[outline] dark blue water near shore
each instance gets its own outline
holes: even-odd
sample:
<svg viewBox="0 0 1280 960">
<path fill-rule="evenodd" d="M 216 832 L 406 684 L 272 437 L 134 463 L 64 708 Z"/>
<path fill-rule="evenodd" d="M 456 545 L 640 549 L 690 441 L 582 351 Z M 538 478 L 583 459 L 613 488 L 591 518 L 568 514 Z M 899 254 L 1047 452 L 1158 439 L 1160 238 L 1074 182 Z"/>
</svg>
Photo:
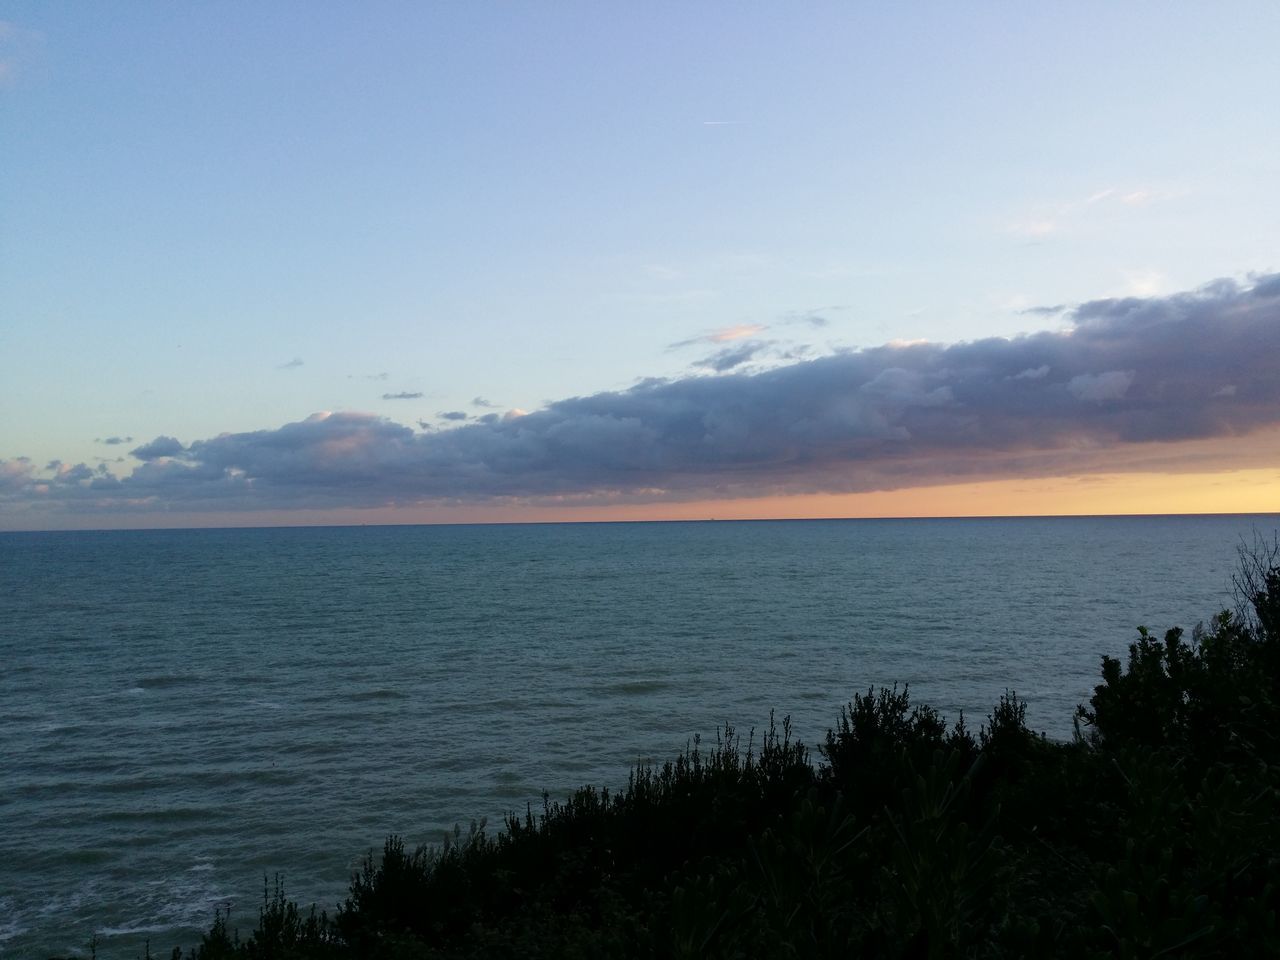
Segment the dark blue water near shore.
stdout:
<svg viewBox="0 0 1280 960">
<path fill-rule="evenodd" d="M 456 822 L 500 815 L 587 782 L 619 784 L 637 758 L 667 759 L 692 737 L 730 721 L 744 730 L 767 723 L 770 707 L 792 714 L 801 737 L 815 745 L 854 689 L 908 681 L 916 698 L 978 722 L 1008 686 L 1030 701 L 1030 722 L 1054 736 L 1070 736 L 1072 711 L 1093 689 L 1101 654 L 1121 655 L 1137 627 L 1190 626 L 1228 604 L 1236 547 L 1256 530 L 1270 537 L 1280 517 L 1222 517 L 790 522 L 0 534 L 0 951 L 5 958 L 81 951 L 97 930 L 100 956 L 136 956 L 148 937 L 154 949 L 195 941 L 217 905 L 231 903 L 233 924 L 251 928 L 264 873 L 282 872 L 291 896 L 333 906 L 362 854 L 395 831 L 413 842 L 432 841 Z"/>
</svg>

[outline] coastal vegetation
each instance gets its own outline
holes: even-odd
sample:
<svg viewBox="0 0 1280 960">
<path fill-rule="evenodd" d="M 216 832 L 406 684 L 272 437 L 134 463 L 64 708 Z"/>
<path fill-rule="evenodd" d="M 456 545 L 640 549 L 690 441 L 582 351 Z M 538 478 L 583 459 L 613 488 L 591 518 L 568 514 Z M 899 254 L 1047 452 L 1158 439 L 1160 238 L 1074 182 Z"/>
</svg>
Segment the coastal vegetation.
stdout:
<svg viewBox="0 0 1280 960">
<path fill-rule="evenodd" d="M 1088 704 L 1079 708 L 1072 742 L 1051 741 L 1027 727 L 1025 702 L 1009 691 L 973 731 L 964 716 L 949 725 L 933 708 L 913 703 L 906 687 L 855 694 L 815 753 L 794 738 L 787 720 L 771 724 L 759 740 L 727 728 L 660 767 L 639 766 L 620 792 L 589 787 L 510 819 L 494 834 L 475 824 L 440 846 L 411 849 L 395 836 L 352 878 L 348 897 L 333 915 L 297 907 L 278 886 L 266 896 L 255 930 L 241 932 L 221 913 L 201 942 L 173 958 L 335 958 L 844 957 L 923 958 L 1280 956 L 1280 551 L 1274 543 L 1242 553 L 1237 606 L 1188 634 L 1174 628 L 1160 637 L 1141 627 L 1125 661 L 1104 657 L 1100 682 Z"/>
</svg>

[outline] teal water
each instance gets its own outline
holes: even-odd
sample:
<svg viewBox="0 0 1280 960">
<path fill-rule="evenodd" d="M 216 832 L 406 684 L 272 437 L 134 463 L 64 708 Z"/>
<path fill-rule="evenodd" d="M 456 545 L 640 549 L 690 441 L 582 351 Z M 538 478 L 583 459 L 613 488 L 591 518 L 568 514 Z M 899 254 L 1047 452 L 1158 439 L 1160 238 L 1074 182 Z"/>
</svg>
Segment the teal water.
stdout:
<svg viewBox="0 0 1280 960">
<path fill-rule="evenodd" d="M 909 682 L 914 697 L 976 724 L 1007 687 L 1027 699 L 1031 724 L 1053 736 L 1070 736 L 1072 709 L 1090 696 L 1102 654 L 1122 655 L 1136 627 L 1192 626 L 1228 604 L 1238 544 L 1280 527 L 1280 515 L 1219 517 L 747 522 L 0 534 L 0 957 L 82 953 L 96 931 L 99 957 L 131 957 L 197 941 L 217 906 L 231 905 L 233 926 L 252 928 L 265 874 L 281 873 L 292 898 L 333 907 L 362 856 L 392 832 L 422 843 L 476 817 L 498 826 L 503 814 L 588 782 L 618 786 L 637 759 L 673 757 L 696 732 L 708 737 L 727 720 L 743 731 L 767 724 L 770 708 L 792 715 L 799 735 L 815 747 L 854 690 Z"/>
</svg>

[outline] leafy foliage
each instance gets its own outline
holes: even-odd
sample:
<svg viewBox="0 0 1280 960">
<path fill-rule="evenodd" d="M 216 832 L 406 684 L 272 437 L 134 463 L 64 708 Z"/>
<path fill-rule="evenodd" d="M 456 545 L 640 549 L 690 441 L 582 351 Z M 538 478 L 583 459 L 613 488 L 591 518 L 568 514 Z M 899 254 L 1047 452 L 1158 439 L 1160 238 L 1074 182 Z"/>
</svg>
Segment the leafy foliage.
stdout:
<svg viewBox="0 0 1280 960">
<path fill-rule="evenodd" d="M 1094 744 L 1187 752 L 1200 763 L 1213 763 L 1225 753 L 1238 762 L 1259 761 L 1273 766 L 1280 761 L 1280 549 L 1279 545 L 1243 550 L 1235 587 L 1241 603 L 1237 611 L 1217 614 L 1208 630 L 1198 626 L 1188 644 L 1180 627 L 1169 630 L 1161 642 L 1140 626 L 1138 640 L 1130 645 L 1127 670 L 1115 658 L 1103 657 L 1102 679 L 1088 707 L 1079 707 L 1077 718 L 1090 728 L 1089 739 Z"/>
</svg>

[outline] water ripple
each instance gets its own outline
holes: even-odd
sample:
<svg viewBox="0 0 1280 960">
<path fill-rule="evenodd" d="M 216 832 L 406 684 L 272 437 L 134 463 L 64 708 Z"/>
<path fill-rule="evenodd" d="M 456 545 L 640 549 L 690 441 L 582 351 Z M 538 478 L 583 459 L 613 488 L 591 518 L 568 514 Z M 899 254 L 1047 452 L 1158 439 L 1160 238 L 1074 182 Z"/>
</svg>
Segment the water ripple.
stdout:
<svg viewBox="0 0 1280 960">
<path fill-rule="evenodd" d="M 394 831 L 414 842 L 433 841 L 455 823 L 541 808 L 543 790 L 556 799 L 584 782 L 620 786 L 634 762 L 667 760 L 698 732 L 708 741 L 725 722 L 762 730 L 772 708 L 791 713 L 797 734 L 815 745 L 852 693 L 878 684 L 911 683 L 912 697 L 978 721 L 1008 687 L 1028 698 L 1031 723 L 1055 736 L 1070 736 L 1072 709 L 1091 694 L 1101 654 L 1123 654 L 1135 626 L 1192 625 L 1226 603 L 1238 538 L 1277 526 L 1275 516 L 981 521 L 905 521 L 317 529 L 0 535 L 0 766 L 6 774 L 0 842 L 0 953 L 35 957 L 81 950 L 93 930 L 111 932 L 100 955 L 138 955 L 143 941 L 194 944 L 218 904 L 230 903 L 245 922 L 255 917 L 264 874 L 284 873 L 291 896 L 333 907 L 361 856 Z"/>
</svg>

